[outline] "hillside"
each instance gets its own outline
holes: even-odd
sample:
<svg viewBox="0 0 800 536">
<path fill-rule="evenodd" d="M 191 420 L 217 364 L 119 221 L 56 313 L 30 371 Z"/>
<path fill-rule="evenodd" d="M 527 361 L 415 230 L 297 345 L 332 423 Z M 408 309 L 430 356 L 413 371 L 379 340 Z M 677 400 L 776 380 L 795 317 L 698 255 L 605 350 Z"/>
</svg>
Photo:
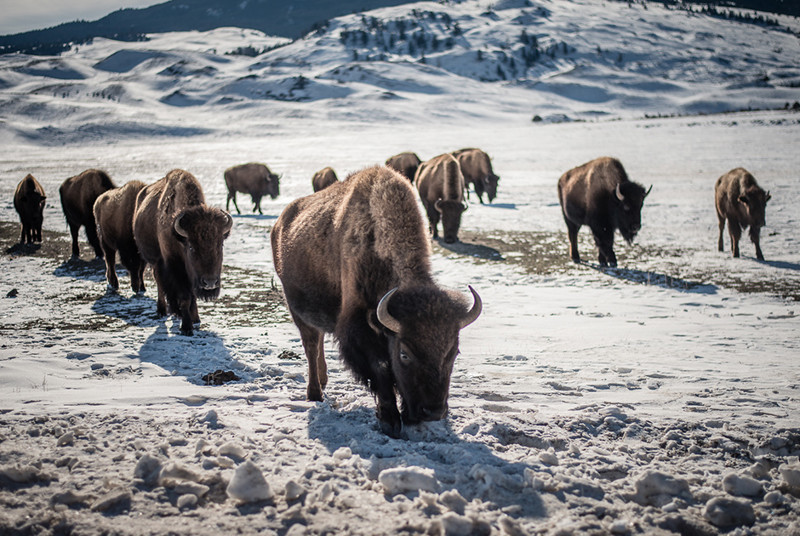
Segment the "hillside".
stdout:
<svg viewBox="0 0 800 536">
<path fill-rule="evenodd" d="M 722 19 L 710 15 L 650 6 L 585 0 L 570 2 L 504 0 L 489 7 L 478 0 L 447 4 L 421 2 L 335 18 L 303 38 L 291 42 L 252 30 L 225 28 L 204 32 L 178 32 L 150 35 L 148 41 L 130 42 L 100 39 L 57 56 L 0 55 L 0 102 L 3 112 L 2 135 L 58 143 L 108 136 L 123 137 L 172 133 L 187 135 L 235 132 L 244 124 L 269 120 L 332 117 L 354 121 L 425 119 L 448 121 L 499 115 L 513 122 L 584 120 L 785 108 L 800 100 L 800 43 L 796 36 L 778 27 Z M 782 18 L 782 25 L 797 24 L 792 18 Z"/>
</svg>

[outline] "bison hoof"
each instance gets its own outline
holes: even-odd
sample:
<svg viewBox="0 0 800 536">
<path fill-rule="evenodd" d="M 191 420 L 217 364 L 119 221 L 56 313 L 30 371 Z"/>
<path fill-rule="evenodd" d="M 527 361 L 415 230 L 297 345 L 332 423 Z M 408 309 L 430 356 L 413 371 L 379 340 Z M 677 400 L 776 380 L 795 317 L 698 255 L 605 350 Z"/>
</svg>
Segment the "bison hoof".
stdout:
<svg viewBox="0 0 800 536">
<path fill-rule="evenodd" d="M 323 402 L 323 395 L 321 390 L 313 389 L 308 388 L 307 393 L 307 400 L 315 402 Z"/>
<path fill-rule="evenodd" d="M 383 433 L 392 438 L 397 439 L 401 439 L 402 435 L 403 426 L 402 421 L 392 422 L 384 421 L 380 421 L 380 428 Z"/>
</svg>

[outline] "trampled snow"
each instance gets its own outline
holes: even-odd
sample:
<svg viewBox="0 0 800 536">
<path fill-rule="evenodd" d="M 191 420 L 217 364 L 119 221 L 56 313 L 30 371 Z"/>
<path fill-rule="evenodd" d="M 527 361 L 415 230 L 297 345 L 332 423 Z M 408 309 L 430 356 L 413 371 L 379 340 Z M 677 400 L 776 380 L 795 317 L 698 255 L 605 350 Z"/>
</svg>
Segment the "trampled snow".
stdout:
<svg viewBox="0 0 800 536">
<path fill-rule="evenodd" d="M 164 34 L 136 44 L 100 39 L 57 57 L 0 56 L 0 200 L 0 334 L 0 527 L 11 534 L 77 530 L 83 533 L 451 534 L 682 533 L 790 534 L 799 531 L 798 392 L 800 245 L 798 230 L 800 115 L 782 107 L 800 99 L 798 57 L 797 21 L 782 17 L 782 28 L 718 19 L 659 6 L 583 1 L 417 3 L 338 18 L 316 34 L 253 57 L 225 54 L 240 47 L 271 48 L 283 40 L 240 29 Z M 486 149 L 500 178 L 498 198 L 483 206 L 472 194 L 456 245 L 434 242 L 433 268 L 439 284 L 466 292 L 471 284 L 484 299 L 483 315 L 462 332 L 445 421 L 405 427 L 403 440 L 390 439 L 379 431 L 373 399 L 338 360 L 335 340 L 325 340 L 330 377 L 324 403 L 305 401 L 306 367 L 298 332 L 288 317 L 271 260 L 269 229 L 288 201 L 311 193 L 312 173 L 330 164 L 340 177 L 410 149 L 425 159 L 470 145 Z M 153 277 L 144 296 L 134 296 L 120 266 L 120 293 L 107 292 L 103 269 L 82 237 L 82 260 L 69 260 L 68 234 L 57 195 L 61 181 L 90 167 L 103 168 L 118 185 L 134 179 L 153 182 L 175 167 L 188 170 L 202 182 L 209 204 L 225 208 L 224 169 L 249 161 L 263 161 L 282 176 L 280 197 L 261 201 L 264 215 L 253 214 L 245 194 L 225 249 L 222 294 L 217 302 L 200 304 L 201 323 L 192 337 L 181 336 L 175 319 L 156 319 Z M 620 268 L 601 269 L 587 228 L 580 231 L 582 264 L 571 263 L 555 185 L 562 172 L 603 154 L 620 158 L 632 179 L 653 188 L 643 208 L 643 228 L 633 246 L 616 237 Z M 716 250 L 718 231 L 712 193 L 716 178 L 738 165 L 747 168 L 772 195 L 761 239 L 766 261 L 758 262 L 745 232 L 738 260 Z M 41 182 L 48 196 L 42 248 L 21 248 L 12 191 L 28 172 Z M 409 36 L 422 31 L 428 41 L 424 64 L 396 35 L 401 19 Z M 522 30 L 535 37 L 543 56 L 524 70 Z M 240 381 L 205 386 L 202 377 L 218 370 L 234 372 Z"/>
</svg>

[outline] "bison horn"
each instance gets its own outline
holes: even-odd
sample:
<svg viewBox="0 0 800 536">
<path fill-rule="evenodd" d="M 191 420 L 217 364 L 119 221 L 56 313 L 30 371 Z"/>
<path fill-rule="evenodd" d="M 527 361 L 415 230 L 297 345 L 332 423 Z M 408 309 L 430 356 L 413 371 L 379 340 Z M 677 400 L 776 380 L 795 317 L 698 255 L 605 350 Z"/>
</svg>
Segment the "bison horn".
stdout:
<svg viewBox="0 0 800 536">
<path fill-rule="evenodd" d="M 441 213 L 442 212 L 441 205 L 442 200 L 438 198 L 434 205 L 434 207 L 437 211 Z"/>
<path fill-rule="evenodd" d="M 386 293 L 379 302 L 377 309 L 377 318 L 382 325 L 394 333 L 399 333 L 401 328 L 400 322 L 388 312 L 388 304 L 391 297 L 398 289 L 397 286 Z"/>
<path fill-rule="evenodd" d="M 625 198 L 621 191 L 620 184 L 617 184 L 615 191 L 616 196 L 619 200 L 620 201 L 624 201 Z"/>
<path fill-rule="evenodd" d="M 228 233 L 231 229 L 233 224 L 233 220 L 230 214 L 226 212 L 223 211 L 224 216 L 226 217 L 226 221 L 224 225 L 224 229 L 223 233 Z"/>
<path fill-rule="evenodd" d="M 185 238 L 188 238 L 188 234 L 181 225 L 181 220 L 185 213 L 180 213 L 176 218 L 174 222 L 174 229 L 177 234 Z"/>
<path fill-rule="evenodd" d="M 648 189 L 644 195 L 644 197 L 647 197 L 651 191 L 653 187 L 652 183 L 649 189 Z"/>
<path fill-rule="evenodd" d="M 478 318 L 482 311 L 482 301 L 479 295 L 472 286 L 468 286 L 469 289 L 473 296 L 474 303 L 471 309 L 462 320 L 460 324 L 460 329 L 462 329 L 473 322 Z"/>
</svg>

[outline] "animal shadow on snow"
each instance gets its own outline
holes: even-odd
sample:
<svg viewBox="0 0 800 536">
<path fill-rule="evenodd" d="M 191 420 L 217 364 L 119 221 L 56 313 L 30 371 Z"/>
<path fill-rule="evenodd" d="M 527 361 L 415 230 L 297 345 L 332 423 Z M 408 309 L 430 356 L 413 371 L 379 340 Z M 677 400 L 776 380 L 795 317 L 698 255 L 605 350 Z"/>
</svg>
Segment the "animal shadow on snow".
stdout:
<svg viewBox="0 0 800 536">
<path fill-rule="evenodd" d="M 135 294 L 128 296 L 107 289 L 106 293 L 95 301 L 91 308 L 92 312 L 121 320 L 130 325 L 140 327 L 153 327 L 165 321 L 156 317 L 156 303 L 153 298 L 142 294 Z M 121 286 L 126 281 L 121 281 Z"/>
<path fill-rule="evenodd" d="M 341 447 L 349 447 L 353 453 L 371 462 L 369 473 L 370 479 L 377 480 L 381 470 L 398 467 L 417 466 L 433 469 L 442 492 L 454 489 L 469 503 L 476 498 L 498 504 L 500 508 L 521 506 L 519 511 L 527 517 L 545 517 L 546 510 L 539 494 L 524 485 L 524 474 L 529 465 L 518 462 L 510 462 L 497 456 L 486 443 L 466 440 L 452 430 L 450 416 L 442 420 L 403 427 L 403 439 L 392 439 L 381 432 L 374 407 L 361 406 L 351 409 L 333 409 L 327 397 L 324 402 L 317 404 L 308 411 L 308 436 L 321 442 L 331 454 Z M 420 492 L 406 492 L 405 496 L 413 499 Z M 388 494 L 387 500 L 394 500 Z"/>
<path fill-rule="evenodd" d="M 493 248 L 484 245 L 459 241 L 452 243 L 447 243 L 441 238 L 434 239 L 438 244 L 442 248 L 455 253 L 459 255 L 478 258 L 486 260 L 503 261 L 503 256 L 499 251 Z"/>
<path fill-rule="evenodd" d="M 55 268 L 53 275 L 60 277 L 67 277 L 92 281 L 105 283 L 106 279 L 105 274 L 105 261 L 101 258 L 97 257 L 89 261 L 84 260 L 80 258 L 71 258 Z"/>
<path fill-rule="evenodd" d="M 18 243 L 6 248 L 5 253 L 14 256 L 22 256 L 33 255 L 38 252 L 41 248 L 41 243 L 30 243 L 28 244 Z"/>
<path fill-rule="evenodd" d="M 760 261 L 762 260 L 752 259 L 761 264 L 767 265 L 772 267 L 785 270 L 800 271 L 800 264 L 782 261 L 774 261 L 766 260 Z"/>
<path fill-rule="evenodd" d="M 619 279 L 635 283 L 647 285 L 652 285 L 676 290 L 684 292 L 688 292 L 704 294 L 716 294 L 718 287 L 714 285 L 696 282 L 683 279 L 656 272 L 639 270 L 630 268 L 610 267 L 601 266 L 598 264 L 581 261 L 582 264 L 603 274 Z"/>
<path fill-rule="evenodd" d="M 279 217 L 276 215 L 269 214 L 247 213 L 237 214 L 232 212 L 231 215 L 235 220 L 239 219 L 246 220 L 275 220 Z"/>
</svg>

